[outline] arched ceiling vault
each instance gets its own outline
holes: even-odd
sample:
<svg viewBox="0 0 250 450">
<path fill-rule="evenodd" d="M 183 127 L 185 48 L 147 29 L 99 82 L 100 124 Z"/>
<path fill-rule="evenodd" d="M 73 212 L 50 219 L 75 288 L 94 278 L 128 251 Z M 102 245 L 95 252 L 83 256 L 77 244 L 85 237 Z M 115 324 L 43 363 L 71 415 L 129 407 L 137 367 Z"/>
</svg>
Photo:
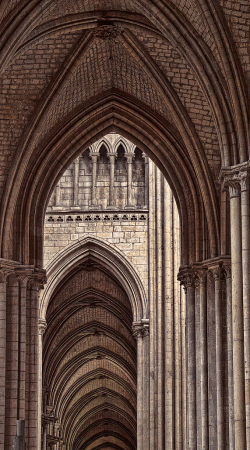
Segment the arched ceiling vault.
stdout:
<svg viewBox="0 0 250 450">
<path fill-rule="evenodd" d="M 100 261 L 98 265 L 90 259 L 84 263 L 79 263 L 77 268 L 73 267 L 55 288 L 49 302 L 46 315 L 47 327 L 44 337 L 43 366 L 44 408 L 53 408 L 55 418 L 62 430 L 61 437 L 69 450 L 92 448 L 102 443 L 104 437 L 107 446 L 113 445 L 134 450 L 136 446 L 136 344 L 132 334 L 132 312 L 129 298 L 117 279 L 109 274 Z"/>
<path fill-rule="evenodd" d="M 42 223 L 44 211 L 51 191 L 66 166 L 82 151 L 110 130 L 123 134 L 149 154 L 163 171 L 173 189 L 181 217 L 183 236 L 182 262 L 186 264 L 203 259 L 204 251 L 200 231 L 206 221 L 208 226 L 210 257 L 218 256 L 220 249 L 219 202 L 217 184 L 220 167 L 236 164 L 248 160 L 248 113 L 246 103 L 246 83 L 247 67 L 240 51 L 239 39 L 234 42 L 223 4 L 210 0 L 166 2 L 162 0 L 108 1 L 27 0 L 2 2 L 0 12 L 3 16 L 0 51 L 1 73 L 0 80 L 5 98 L 3 107 L 5 118 L 2 131 L 7 150 L 3 155 L 3 166 L 0 189 L 3 194 L 1 224 L 8 223 L 1 246 L 3 256 L 42 266 Z M 13 231 L 24 237 L 19 248 L 10 241 Z M 112 36 L 103 35 L 103 27 L 108 26 Z"/>
</svg>

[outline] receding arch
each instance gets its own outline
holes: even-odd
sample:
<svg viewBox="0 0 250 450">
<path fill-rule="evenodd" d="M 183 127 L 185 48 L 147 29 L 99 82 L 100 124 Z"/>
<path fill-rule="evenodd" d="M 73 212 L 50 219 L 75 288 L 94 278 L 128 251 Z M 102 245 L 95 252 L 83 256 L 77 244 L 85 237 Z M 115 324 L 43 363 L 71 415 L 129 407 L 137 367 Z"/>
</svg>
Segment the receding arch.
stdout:
<svg viewBox="0 0 250 450">
<path fill-rule="evenodd" d="M 46 286 L 40 302 L 40 318 L 45 319 L 47 307 L 51 296 L 60 282 L 76 267 L 81 264 L 90 259 L 104 266 L 107 271 L 113 272 L 115 276 L 122 286 L 128 296 L 131 304 L 133 315 L 133 320 L 136 322 L 147 317 L 147 302 L 145 290 L 138 274 L 132 263 L 128 259 L 120 250 L 113 245 L 100 238 L 89 236 L 78 240 L 66 247 L 51 260 L 47 268 L 48 282 Z"/>
<path fill-rule="evenodd" d="M 112 91 L 86 104 L 84 109 L 80 108 L 67 118 L 55 135 L 51 135 L 36 151 L 30 159 L 30 163 L 19 169 L 22 174 L 23 184 L 18 177 L 13 187 L 9 201 L 6 205 L 6 215 L 2 217 L 3 222 L 16 224 L 16 234 L 25 237 L 19 241 L 20 247 L 11 243 L 11 228 L 5 227 L 2 248 L 3 255 L 9 258 L 19 260 L 27 264 L 34 264 L 38 267 L 43 266 L 43 222 L 46 207 L 53 189 L 68 164 L 93 143 L 110 132 L 117 132 L 131 141 L 150 156 L 163 173 L 173 191 L 179 211 L 181 224 L 182 240 L 182 266 L 204 259 L 204 237 L 199 234 L 206 220 L 208 228 L 209 252 L 208 257 L 218 255 L 220 251 L 217 198 L 213 181 L 209 169 L 205 172 L 199 165 L 194 169 L 178 134 L 168 122 L 142 103 L 133 98 L 125 99 L 122 92 Z"/>
</svg>

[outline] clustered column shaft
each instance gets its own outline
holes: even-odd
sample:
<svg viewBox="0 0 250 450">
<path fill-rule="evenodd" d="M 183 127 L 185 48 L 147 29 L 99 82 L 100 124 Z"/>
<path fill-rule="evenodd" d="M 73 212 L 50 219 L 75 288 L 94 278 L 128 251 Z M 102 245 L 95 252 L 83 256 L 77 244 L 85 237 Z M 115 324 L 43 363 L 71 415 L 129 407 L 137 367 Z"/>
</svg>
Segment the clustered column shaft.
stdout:
<svg viewBox="0 0 250 450">
<path fill-rule="evenodd" d="M 79 157 L 75 159 L 74 164 L 74 177 L 73 196 L 73 205 L 74 207 L 78 207 L 79 199 L 79 173 L 80 161 L 80 157 Z"/>
<path fill-rule="evenodd" d="M 92 207 L 96 206 L 96 188 L 97 170 L 97 165 L 98 153 L 91 152 L 90 155 L 90 156 L 92 160 L 92 175 L 91 200 L 91 205 Z"/>
<path fill-rule="evenodd" d="M 110 179 L 109 198 L 109 207 L 114 207 L 114 197 L 115 199 L 114 190 L 114 183 L 115 165 L 115 160 L 117 155 L 118 154 L 109 152 L 108 154 L 110 161 Z"/>
<path fill-rule="evenodd" d="M 235 434 L 235 450 L 246 450 L 246 434 L 245 427 L 246 423 L 245 400 L 244 357 L 244 332 L 243 309 L 243 295 L 242 288 L 243 284 L 242 271 L 242 253 L 241 230 L 241 209 L 240 188 L 238 184 L 231 184 L 229 187 L 230 202 L 231 248 L 232 280 L 232 307 L 233 339 L 233 362 L 234 394 L 234 412 Z"/>
<path fill-rule="evenodd" d="M 127 163 L 127 207 L 131 207 L 133 206 L 132 201 L 132 163 L 134 155 L 134 153 L 126 153 Z"/>
<path fill-rule="evenodd" d="M 25 266 L 18 263 L 0 259 L 0 272 L 1 276 L 0 283 L 1 323 L 1 340 L 5 345 L 5 353 L 0 346 L 1 363 L 0 368 L 0 384 L 3 379 L 3 372 L 2 367 L 4 367 L 5 384 L 1 389 L 1 415 L 5 417 L 4 427 L 0 427 L 0 438 L 1 446 L 6 450 L 11 450 L 19 444 L 21 434 L 16 433 L 16 423 L 21 424 L 26 427 L 25 436 L 27 448 L 31 450 L 37 450 L 38 442 L 37 427 L 38 415 L 37 406 L 38 400 L 37 396 L 38 366 L 37 348 L 38 332 L 38 294 L 31 296 L 30 287 L 30 280 L 35 276 L 44 281 L 45 274 L 44 270 L 36 271 L 33 266 Z M 24 439 L 24 433 L 21 438 Z"/>
</svg>

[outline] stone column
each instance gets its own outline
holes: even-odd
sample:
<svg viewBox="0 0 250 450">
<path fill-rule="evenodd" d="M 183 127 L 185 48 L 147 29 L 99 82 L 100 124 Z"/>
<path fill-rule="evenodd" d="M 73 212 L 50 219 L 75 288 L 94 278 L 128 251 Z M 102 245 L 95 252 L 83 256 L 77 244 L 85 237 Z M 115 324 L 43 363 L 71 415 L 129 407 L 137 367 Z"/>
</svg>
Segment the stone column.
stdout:
<svg viewBox="0 0 250 450">
<path fill-rule="evenodd" d="M 73 209 L 79 209 L 79 170 L 80 157 L 78 157 L 74 162 L 74 176 L 73 195 Z"/>
<path fill-rule="evenodd" d="M 173 376 L 175 367 L 174 366 L 174 272 L 173 268 L 174 264 L 173 239 L 173 212 L 172 208 L 173 204 L 173 194 L 166 180 L 165 179 L 163 184 L 164 196 L 164 209 L 163 213 L 164 229 L 163 243 L 164 249 L 169 249 L 164 251 L 164 342 L 164 356 L 165 364 L 164 368 L 165 372 L 165 384 L 164 388 L 165 392 L 165 449 L 172 450 L 175 448 L 174 436 L 175 426 L 175 416 L 174 412 L 175 410 L 174 395 L 175 381 Z M 150 159 L 150 166 L 153 164 Z M 150 190 L 152 185 L 150 181 Z"/>
<path fill-rule="evenodd" d="M 187 393 L 187 450 L 197 450 L 197 432 L 196 409 L 196 356 L 195 333 L 195 280 L 193 271 L 188 269 L 182 272 L 179 276 L 185 289 L 186 295 L 186 350 L 187 372 L 187 387 L 186 385 Z"/>
<path fill-rule="evenodd" d="M 43 342 L 43 336 L 45 332 L 47 325 L 46 321 L 45 320 L 40 318 L 38 322 L 38 376 L 38 449 L 42 448 L 41 447 L 41 443 L 42 423 L 42 364 Z"/>
<path fill-rule="evenodd" d="M 6 262 L 0 262 L 0 394 L 1 392 L 0 399 L 0 447 L 4 448 L 5 422 L 5 406 L 6 372 L 6 283 L 8 275 L 13 272 L 13 268 Z"/>
<path fill-rule="evenodd" d="M 146 369 L 145 365 L 149 362 L 147 353 L 147 361 L 145 361 L 145 351 L 144 353 L 145 340 L 149 335 L 149 320 L 147 319 L 141 320 L 143 321 L 133 323 L 133 335 L 137 340 L 137 408 L 137 450 L 149 450 L 149 396 L 148 397 L 149 389 L 148 382 L 146 374 Z M 145 401 L 145 396 L 148 400 L 147 403 Z M 148 408 L 145 408 L 145 403 L 147 404 Z"/>
<path fill-rule="evenodd" d="M 200 347 L 200 352 L 199 356 L 200 362 L 200 380 L 196 381 L 200 383 L 200 402 L 201 430 L 201 450 L 208 450 L 209 446 L 208 433 L 208 374 L 207 345 L 207 309 L 206 286 L 206 282 L 207 270 L 201 268 L 196 271 L 196 275 L 197 277 L 196 281 L 198 286 L 199 291 L 200 313 L 200 327 L 199 331 Z"/>
<path fill-rule="evenodd" d="M 250 450 L 250 204 L 249 181 L 249 171 L 247 170 L 240 173 L 241 196 L 241 206 L 242 228 L 242 253 L 243 287 L 243 300 L 244 322 L 244 349 L 245 371 L 245 388 L 246 410 L 246 427 L 247 449 Z"/>
<path fill-rule="evenodd" d="M 145 181 L 144 185 L 145 193 L 145 204 L 144 206 L 146 210 L 148 207 L 149 188 L 149 159 L 147 155 L 143 153 L 144 162 L 145 168 Z"/>
<path fill-rule="evenodd" d="M 97 172 L 97 160 L 99 156 L 99 154 L 94 152 L 90 152 L 89 155 L 91 157 L 92 161 L 92 177 L 91 196 L 91 208 L 96 208 L 96 190 Z"/>
<path fill-rule="evenodd" d="M 223 402 L 223 350 L 222 333 L 223 329 L 222 318 L 222 274 L 221 267 L 216 265 L 209 268 L 212 273 L 214 279 L 215 287 L 215 317 L 216 339 L 216 387 L 217 409 L 217 450 L 223 450 L 225 447 L 225 436 L 223 408 L 224 407 Z"/>
<path fill-rule="evenodd" d="M 229 183 L 230 207 L 230 222 L 231 244 L 232 289 L 232 312 L 233 334 L 233 366 L 234 388 L 234 413 L 235 435 L 235 450 L 246 450 L 246 429 L 245 406 L 245 386 L 244 347 L 244 332 L 243 309 L 243 297 L 242 256 L 241 220 L 241 204 L 239 183 L 232 180 Z"/>
<path fill-rule="evenodd" d="M 233 375 L 233 349 L 232 326 L 232 290 L 231 269 L 231 265 L 223 266 L 226 276 L 226 294 L 227 302 L 226 306 L 227 314 L 227 362 L 228 384 L 228 395 L 229 433 L 229 450 L 235 450 L 234 439 L 234 398 Z"/>
<path fill-rule="evenodd" d="M 30 345 L 27 342 L 27 331 L 26 327 L 28 311 L 27 310 L 27 286 L 28 280 L 31 275 L 33 271 L 33 267 L 29 266 L 19 266 L 21 267 L 15 270 L 15 274 L 17 278 L 19 283 L 18 302 L 18 313 L 19 317 L 18 330 L 18 386 L 17 409 L 17 419 L 25 419 L 26 413 L 26 373 L 29 369 L 29 355 L 27 355 L 27 347 Z"/>
<path fill-rule="evenodd" d="M 134 206 L 132 203 L 132 163 L 134 155 L 134 153 L 126 153 L 125 155 L 127 159 L 127 203 L 126 208 L 134 208 Z"/>
<path fill-rule="evenodd" d="M 116 153 L 108 152 L 107 155 L 109 157 L 110 163 L 110 179 L 109 198 L 109 203 L 108 207 L 112 209 L 113 208 L 115 207 L 114 201 L 115 199 L 114 186 L 114 182 L 115 164 L 115 160 L 117 155 Z"/>
</svg>

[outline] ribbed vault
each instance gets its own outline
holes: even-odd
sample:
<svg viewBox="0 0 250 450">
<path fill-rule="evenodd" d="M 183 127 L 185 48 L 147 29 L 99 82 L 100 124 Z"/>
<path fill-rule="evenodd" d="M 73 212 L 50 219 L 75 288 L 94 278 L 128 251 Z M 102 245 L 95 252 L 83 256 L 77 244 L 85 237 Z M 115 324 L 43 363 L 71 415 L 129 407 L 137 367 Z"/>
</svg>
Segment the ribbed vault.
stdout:
<svg viewBox="0 0 250 450">
<path fill-rule="evenodd" d="M 119 283 L 101 265 L 89 259 L 74 268 L 59 284 L 50 301 L 46 314 L 47 327 L 44 338 L 43 365 L 44 409 L 44 420 L 50 428 L 49 439 L 53 442 L 54 430 L 53 416 L 60 425 L 60 435 L 65 444 L 67 450 L 102 449 L 108 448 L 132 450 L 136 448 L 136 343 L 132 335 L 132 311 L 128 297 Z"/>
</svg>

